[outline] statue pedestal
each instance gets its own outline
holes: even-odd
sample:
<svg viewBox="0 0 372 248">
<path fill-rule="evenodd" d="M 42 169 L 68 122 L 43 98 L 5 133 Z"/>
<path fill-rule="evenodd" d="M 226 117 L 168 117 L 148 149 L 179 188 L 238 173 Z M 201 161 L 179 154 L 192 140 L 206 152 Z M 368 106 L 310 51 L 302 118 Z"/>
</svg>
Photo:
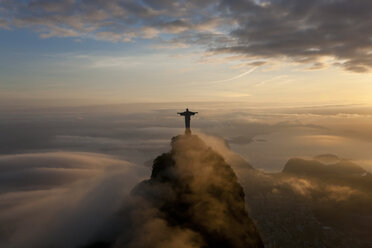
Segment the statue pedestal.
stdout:
<svg viewBox="0 0 372 248">
<path fill-rule="evenodd" d="M 191 129 L 190 128 L 186 128 L 185 131 L 185 135 L 191 135 Z"/>
</svg>

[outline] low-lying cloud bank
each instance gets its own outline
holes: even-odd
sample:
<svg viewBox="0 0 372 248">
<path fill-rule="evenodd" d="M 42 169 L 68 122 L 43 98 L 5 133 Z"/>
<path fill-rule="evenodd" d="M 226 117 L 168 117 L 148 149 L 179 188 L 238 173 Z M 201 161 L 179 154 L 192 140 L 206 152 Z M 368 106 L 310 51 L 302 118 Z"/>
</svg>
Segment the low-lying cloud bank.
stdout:
<svg viewBox="0 0 372 248">
<path fill-rule="evenodd" d="M 15 248 L 36 247 L 175 247 L 263 247 L 260 235 L 245 209 L 244 192 L 235 174 L 224 158 L 206 145 L 201 139 L 194 135 L 182 135 L 173 139 L 171 151 L 155 158 L 151 178 L 135 186 L 143 178 L 149 168 L 137 166 L 111 156 L 94 153 L 60 152 L 53 152 L 7 155 L 0 156 L 0 246 Z M 206 140 L 237 165 L 243 160 L 229 150 L 225 143 L 218 139 L 204 135 Z M 253 170 L 247 163 L 247 170 Z"/>
<path fill-rule="evenodd" d="M 0 155 L 0 246 L 13 248 L 34 247 L 168 247 L 261 247 L 260 236 L 266 246 L 276 244 L 285 247 L 303 247 L 309 244 L 331 247 L 365 247 L 372 242 L 369 235 L 372 200 L 371 196 L 372 176 L 356 164 L 331 154 L 323 154 L 310 159 L 290 159 L 282 173 L 267 173 L 255 170 L 242 157 L 231 151 L 225 139 L 198 133 L 203 142 L 196 136 L 179 136 L 173 140 L 171 151 L 158 156 L 154 162 L 151 178 L 138 183 L 149 175 L 150 168 L 135 165 L 117 157 L 95 153 L 71 152 L 51 152 L 5 155 Z M 244 207 L 249 207 L 249 218 Z"/>
<path fill-rule="evenodd" d="M 123 200 L 135 183 L 143 177 L 143 172 L 141 168 L 124 161 L 109 156 L 93 153 L 55 152 L 44 153 L 9 155 L 0 156 L 0 246 L 13 248 L 30 247 L 77 247 L 94 240 L 97 233 L 106 233 L 111 236 L 110 231 L 113 230 L 112 221 Z"/>
</svg>

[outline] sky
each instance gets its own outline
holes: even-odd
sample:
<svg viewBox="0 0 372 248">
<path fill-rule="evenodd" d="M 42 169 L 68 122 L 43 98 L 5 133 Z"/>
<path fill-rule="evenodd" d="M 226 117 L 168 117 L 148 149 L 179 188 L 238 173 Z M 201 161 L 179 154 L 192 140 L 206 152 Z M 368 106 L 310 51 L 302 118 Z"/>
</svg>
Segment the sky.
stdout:
<svg viewBox="0 0 372 248">
<path fill-rule="evenodd" d="M 225 158 L 240 180 L 250 165 L 264 173 L 276 173 L 282 170 L 289 159 L 296 157 L 311 159 L 320 154 L 332 154 L 359 165 L 368 172 L 372 171 L 372 0 L 188 0 L 58 0 L 0 0 L 0 246 L 18 248 L 46 245 L 57 247 L 81 247 L 99 232 L 112 229 L 112 218 L 121 207 L 131 189 L 140 181 L 150 176 L 152 163 L 157 156 L 169 150 L 172 137 L 184 133 L 184 120 L 176 114 L 187 107 L 198 112 L 191 120 L 192 132 Z"/>
<path fill-rule="evenodd" d="M 333 153 L 341 157 L 358 161 L 369 170 L 372 158 L 369 154 L 371 136 L 372 72 L 372 18 L 372 2 L 364 0 L 348 1 L 344 0 L 310 1 L 276 0 L 195 1 L 69 0 L 54 1 L 38 0 L 0 0 L 0 111 L 3 130 L 8 130 L 2 135 L 1 154 L 16 153 L 70 151 L 95 152 L 118 156 L 133 163 L 143 164 L 167 148 L 171 137 L 182 131 L 182 121 L 174 114 L 188 107 L 200 114 L 195 120 L 197 132 L 219 137 L 257 168 L 278 172 L 289 158 L 297 156 L 311 157 L 324 153 Z"/>
<path fill-rule="evenodd" d="M 289 0 L 177 1 L 159 0 L 149 1 L 115 0 L 111 1 L 89 0 L 62 0 L 58 1 L 34 0 L 0 0 L 0 89 L 1 103 L 8 106 L 104 104 L 108 103 L 175 102 L 207 101 L 297 105 L 302 104 L 371 104 L 372 94 L 371 82 L 372 54 L 372 39 L 371 2 L 366 0 L 329 0 L 301 1 Z"/>
</svg>

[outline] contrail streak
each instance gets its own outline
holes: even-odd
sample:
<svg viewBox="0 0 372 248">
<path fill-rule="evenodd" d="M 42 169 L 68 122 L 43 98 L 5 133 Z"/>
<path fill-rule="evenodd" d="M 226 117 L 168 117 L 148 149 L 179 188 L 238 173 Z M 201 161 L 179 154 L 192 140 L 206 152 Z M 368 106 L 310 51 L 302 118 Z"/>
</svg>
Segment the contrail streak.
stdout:
<svg viewBox="0 0 372 248">
<path fill-rule="evenodd" d="M 226 82 L 230 81 L 235 80 L 251 73 L 255 71 L 258 67 L 254 67 L 249 70 L 243 73 L 228 79 L 215 81 L 209 82 L 212 83 L 217 83 Z"/>
</svg>

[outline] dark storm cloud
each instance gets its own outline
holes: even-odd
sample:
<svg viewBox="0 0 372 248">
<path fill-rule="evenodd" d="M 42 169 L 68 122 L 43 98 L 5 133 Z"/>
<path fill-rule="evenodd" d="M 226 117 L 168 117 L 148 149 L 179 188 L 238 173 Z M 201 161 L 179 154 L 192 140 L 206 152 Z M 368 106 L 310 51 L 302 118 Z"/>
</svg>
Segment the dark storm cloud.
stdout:
<svg viewBox="0 0 372 248">
<path fill-rule="evenodd" d="M 282 56 L 290 58 L 298 62 L 312 63 L 316 67 L 321 67 L 317 60 L 322 56 L 330 56 L 336 58 L 336 64 L 343 66 L 345 69 L 358 72 L 364 72 L 370 69 L 372 60 L 371 52 L 372 40 L 369 34 L 372 29 L 371 14 L 372 2 L 364 0 L 350 1 L 345 0 L 327 1 L 318 0 L 314 1 L 302 1 L 288 0 L 274 1 L 224 1 L 223 6 L 230 15 L 237 16 L 238 27 L 230 34 L 238 40 L 234 46 L 216 49 L 221 51 L 238 53 L 269 58 Z"/>
<path fill-rule="evenodd" d="M 0 6 L 3 17 L 0 21 L 0 27 L 28 27 L 40 33 L 41 37 L 84 37 L 115 41 L 130 41 L 138 38 L 155 39 L 157 41 L 188 45 L 198 45 L 218 53 L 237 53 L 248 58 L 273 59 L 289 59 L 296 62 L 308 64 L 310 69 L 318 69 L 330 65 L 340 66 L 347 70 L 357 72 L 368 72 L 372 66 L 372 38 L 370 34 L 372 29 L 372 2 L 367 0 L 358 0 L 352 1 L 344 0 L 322 1 L 269 0 L 195 1 L 168 1 L 164 0 L 146 1 L 117 0 L 111 1 L 76 1 L 72 0 L 56 1 L 37 0 L 33 1 L 14 1 L 2 0 Z M 171 38 L 164 39 L 163 34 L 171 34 Z"/>
</svg>

